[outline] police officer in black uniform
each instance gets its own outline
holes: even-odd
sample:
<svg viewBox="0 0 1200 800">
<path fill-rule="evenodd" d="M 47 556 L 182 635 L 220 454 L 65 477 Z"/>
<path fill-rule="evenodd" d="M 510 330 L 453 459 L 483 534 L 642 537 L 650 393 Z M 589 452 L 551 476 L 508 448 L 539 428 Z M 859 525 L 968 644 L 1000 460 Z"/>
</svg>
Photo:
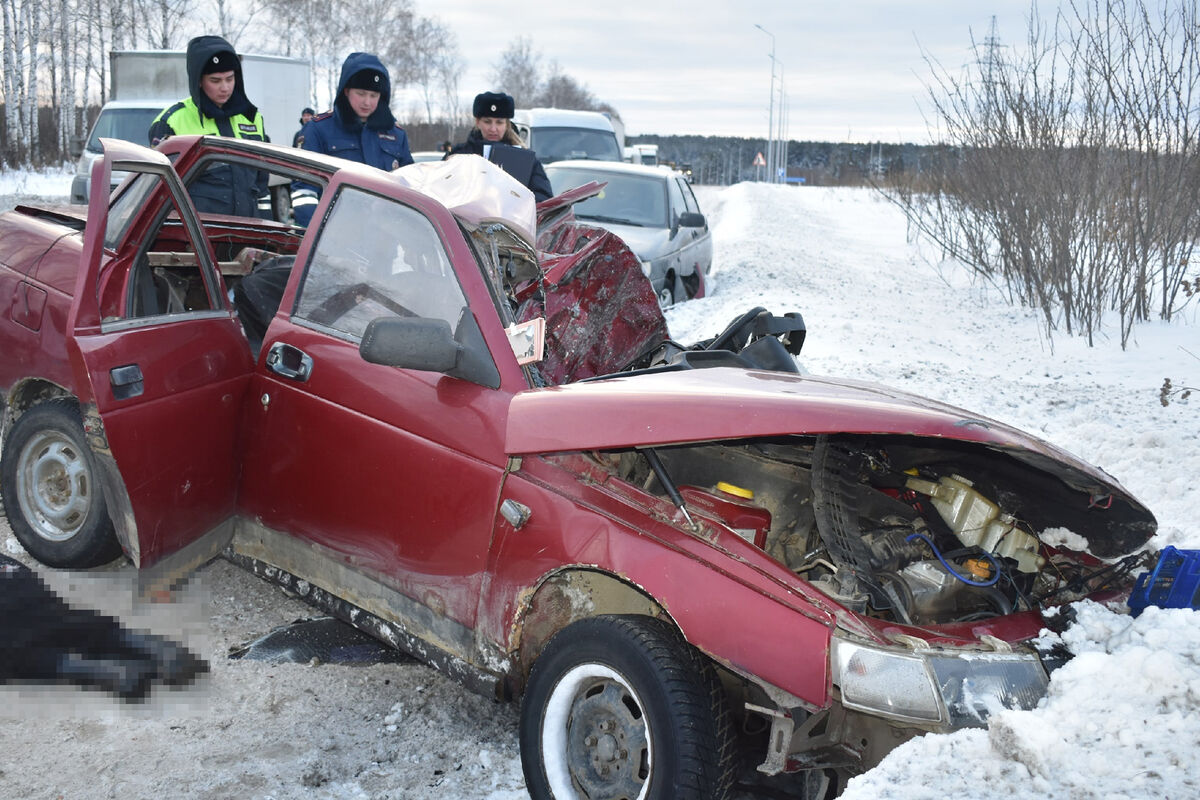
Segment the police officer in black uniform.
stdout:
<svg viewBox="0 0 1200 800">
<path fill-rule="evenodd" d="M 482 156 L 503 169 L 510 175 L 531 190 L 539 203 L 553 196 L 553 190 L 544 169 L 533 151 L 523 148 L 521 139 L 511 124 L 515 109 L 514 99 L 510 95 L 500 92 L 485 92 L 476 96 L 472 107 L 476 124 L 469 134 L 466 141 L 452 147 L 447 157 L 457 154 L 473 154 Z"/>
</svg>

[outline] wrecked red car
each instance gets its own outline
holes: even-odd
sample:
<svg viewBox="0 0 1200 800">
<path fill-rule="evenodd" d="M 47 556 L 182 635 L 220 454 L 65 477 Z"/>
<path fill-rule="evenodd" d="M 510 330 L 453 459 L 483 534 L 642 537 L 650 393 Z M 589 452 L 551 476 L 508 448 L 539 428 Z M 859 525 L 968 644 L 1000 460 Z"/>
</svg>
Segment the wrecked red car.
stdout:
<svg viewBox="0 0 1200 800">
<path fill-rule="evenodd" d="M 177 137 L 156 151 L 109 141 L 90 184 L 105 188 L 114 169 L 132 174 L 110 198 L 94 189 L 88 209 L 19 208 L 0 216 L 0 378 L 5 408 L 0 486 L 13 531 L 33 556 L 52 567 L 90 567 L 125 555 L 153 585 L 220 554 L 494 698 L 522 700 L 520 740 L 528 788 L 535 798 L 721 798 L 738 775 L 803 782 L 814 794 L 869 767 L 911 735 L 981 724 L 996 708 L 1031 708 L 1045 692 L 1048 668 L 1030 644 L 1044 624 L 1043 610 L 1086 596 L 1103 599 L 1128 591 L 1140 548 L 1155 531 L 1154 516 L 1107 474 L 1000 422 L 879 386 L 800 374 L 795 363 L 805 333 L 799 317 L 751 309 L 710 342 L 674 343 L 636 258 L 617 237 L 572 219 L 571 204 L 599 187 L 583 187 L 535 208 L 527 191 L 473 156 L 386 173 L 302 151 L 233 139 Z M 291 225 L 282 191 L 271 220 L 196 214 L 185 187 L 207 170 L 234 164 L 267 171 L 276 186 L 298 179 L 322 189 L 311 228 Z"/>
</svg>

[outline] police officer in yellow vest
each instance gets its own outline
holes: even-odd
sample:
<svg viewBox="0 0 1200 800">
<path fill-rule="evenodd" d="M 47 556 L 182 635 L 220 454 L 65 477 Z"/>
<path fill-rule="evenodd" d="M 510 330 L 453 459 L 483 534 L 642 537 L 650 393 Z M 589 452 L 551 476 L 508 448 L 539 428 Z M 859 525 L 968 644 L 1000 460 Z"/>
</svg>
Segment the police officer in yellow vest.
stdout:
<svg viewBox="0 0 1200 800">
<path fill-rule="evenodd" d="M 150 126 L 149 136 L 151 147 L 171 135 L 217 135 L 264 141 L 268 141 L 262 116 L 245 94 L 241 63 L 232 46 L 220 36 L 207 35 L 194 38 L 188 43 L 186 61 L 191 96 L 165 109 Z M 265 172 L 226 163 L 214 165 L 189 184 L 189 192 L 198 211 L 233 215 L 270 217 L 270 203 Z"/>
</svg>

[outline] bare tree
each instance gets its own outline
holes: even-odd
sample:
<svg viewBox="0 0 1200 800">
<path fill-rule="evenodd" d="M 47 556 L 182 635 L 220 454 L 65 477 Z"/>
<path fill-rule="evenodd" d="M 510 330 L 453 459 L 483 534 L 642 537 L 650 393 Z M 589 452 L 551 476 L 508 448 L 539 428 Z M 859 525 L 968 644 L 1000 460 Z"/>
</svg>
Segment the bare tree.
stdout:
<svg viewBox="0 0 1200 800">
<path fill-rule="evenodd" d="M 411 81 L 420 89 L 425 110 L 426 122 L 432 124 L 434 120 L 434 100 L 440 86 L 444 81 L 447 62 L 453 63 L 457 61 L 457 46 L 456 37 L 435 19 L 421 18 L 415 21 L 412 28 L 412 38 L 408 45 L 403 61 L 408 65 L 406 71 Z"/>
<path fill-rule="evenodd" d="M 23 68 L 25 33 L 24 22 L 20 7 L 15 0 L 0 0 L 0 9 L 3 19 L 3 75 L 4 97 L 4 128 L 6 144 L 5 161 L 9 164 L 21 164 L 25 156 L 20 146 L 22 125 L 21 110 L 21 96 L 24 91 Z"/>
<path fill-rule="evenodd" d="M 458 54 L 457 45 L 453 43 L 443 53 L 437 67 L 437 73 L 444 106 L 446 127 L 446 140 L 453 139 L 456 126 L 458 121 L 463 115 L 459 93 L 459 80 L 464 68 L 464 63 Z"/>
<path fill-rule="evenodd" d="M 585 110 L 593 110 L 597 104 L 595 97 L 587 88 L 565 73 L 556 60 L 549 65 L 548 75 L 534 101 L 536 105 L 566 109 Z"/>
<path fill-rule="evenodd" d="M 527 36 L 520 36 L 501 55 L 499 61 L 493 65 L 492 88 L 504 91 L 513 96 L 518 107 L 532 104 L 538 96 L 541 84 L 541 55 L 534 51 L 531 38 Z"/>
<path fill-rule="evenodd" d="M 410 0 L 346 0 L 348 15 L 347 32 L 353 42 L 351 50 L 377 54 L 389 68 L 393 90 L 413 81 L 413 69 L 411 60 L 407 54 L 413 44 L 415 15 Z"/>
<path fill-rule="evenodd" d="M 1148 318 L 1155 306 L 1164 320 L 1180 307 L 1180 287 L 1200 223 L 1196 199 L 1200 191 L 1200 64 L 1195 5 L 1187 2 L 1163 5 L 1156 17 L 1143 0 L 1082 0 L 1048 25 L 1031 13 L 1025 46 L 1016 53 L 999 44 L 994 31 L 982 42 L 972 42 L 976 61 L 961 78 L 930 62 L 935 76 L 930 93 L 939 130 L 947 146 L 946 157 L 925 174 L 922 189 L 893 191 L 892 197 L 906 208 L 911 223 L 982 276 L 1006 288 L 1012 299 L 1041 311 L 1047 329 L 1085 334 L 1091 343 L 1109 311 L 1117 311 L 1124 345 L 1134 322 Z"/>
<path fill-rule="evenodd" d="M 140 0 L 139 8 L 145 27 L 143 34 L 151 47 L 158 49 L 171 49 L 182 45 L 180 27 L 194 11 L 195 4 L 194 0 Z M 218 7 L 223 5 L 222 0 L 218 0 Z"/>
</svg>

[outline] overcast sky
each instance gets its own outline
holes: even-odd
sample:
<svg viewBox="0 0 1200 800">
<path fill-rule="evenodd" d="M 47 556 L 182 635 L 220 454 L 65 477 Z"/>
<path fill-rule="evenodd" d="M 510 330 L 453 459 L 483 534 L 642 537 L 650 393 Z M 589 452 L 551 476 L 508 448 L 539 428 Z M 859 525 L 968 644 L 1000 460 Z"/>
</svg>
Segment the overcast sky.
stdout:
<svg viewBox="0 0 1200 800">
<path fill-rule="evenodd" d="M 919 105 L 927 107 L 923 85 L 930 73 L 921 55 L 924 50 L 956 72 L 968 62 L 971 32 L 981 41 L 995 15 L 1000 39 L 1018 44 L 1024 39 L 1030 0 L 736 0 L 624 0 L 614 3 L 579 3 L 566 0 L 519 0 L 514 3 L 481 3 L 476 0 L 414 0 L 418 14 L 438 19 L 456 34 L 467 69 L 462 89 L 467 106 L 475 93 L 491 89 L 490 80 L 502 52 L 520 35 L 529 35 L 544 61 L 556 60 L 566 72 L 620 112 L 628 134 L 704 134 L 766 137 L 771 91 L 771 37 L 754 27 L 757 23 L 774 35 L 777 87 L 781 73 L 786 91 L 785 116 L 789 138 L 840 141 L 927 141 L 929 137 Z M 1041 0 L 1043 17 L 1056 7 L 1054 0 Z"/>
</svg>

